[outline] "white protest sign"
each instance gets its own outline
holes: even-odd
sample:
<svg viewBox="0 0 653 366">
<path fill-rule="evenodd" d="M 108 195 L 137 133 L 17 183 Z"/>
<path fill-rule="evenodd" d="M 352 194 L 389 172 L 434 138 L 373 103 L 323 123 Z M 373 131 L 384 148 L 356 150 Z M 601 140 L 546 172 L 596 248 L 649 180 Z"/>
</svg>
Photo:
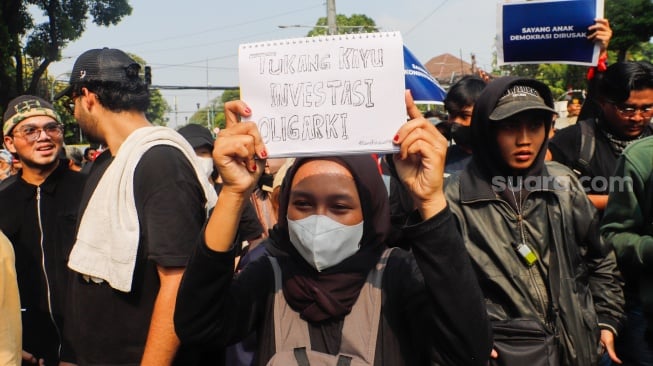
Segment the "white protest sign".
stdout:
<svg viewBox="0 0 653 366">
<path fill-rule="evenodd" d="M 392 140 L 398 129 L 406 120 L 404 93 L 403 43 L 399 32 L 381 32 L 290 39 L 239 45 L 239 70 L 241 99 L 247 103 L 253 113 L 249 120 L 256 122 L 270 157 L 318 156 L 369 153 L 386 153 L 398 150 L 392 145 Z"/>
</svg>

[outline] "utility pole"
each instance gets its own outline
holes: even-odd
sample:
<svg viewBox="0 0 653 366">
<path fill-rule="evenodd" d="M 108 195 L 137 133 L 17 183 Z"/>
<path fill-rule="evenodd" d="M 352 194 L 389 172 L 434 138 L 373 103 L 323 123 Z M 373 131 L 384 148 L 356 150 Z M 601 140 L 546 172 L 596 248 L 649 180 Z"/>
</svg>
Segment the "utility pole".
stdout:
<svg viewBox="0 0 653 366">
<path fill-rule="evenodd" d="M 462 56 L 463 58 L 462 53 L 462 49 L 459 50 L 460 54 L 460 59 L 461 71 L 461 75 L 466 75 L 465 71 L 464 70 L 464 65 L 463 61 L 464 63 Z"/>
<path fill-rule="evenodd" d="M 178 111 L 177 96 L 174 96 L 174 104 L 175 122 L 175 127 L 176 129 L 179 125 L 178 124 Z"/>
<path fill-rule="evenodd" d="M 206 72 L 207 92 L 207 129 L 211 130 L 211 124 L 210 107 L 209 88 L 209 74 L 208 63 L 208 59 L 207 57 L 206 64 Z"/>
<path fill-rule="evenodd" d="M 335 0 L 327 0 L 327 16 L 328 34 L 330 35 L 334 35 L 338 33 L 337 29 L 336 18 Z"/>
</svg>

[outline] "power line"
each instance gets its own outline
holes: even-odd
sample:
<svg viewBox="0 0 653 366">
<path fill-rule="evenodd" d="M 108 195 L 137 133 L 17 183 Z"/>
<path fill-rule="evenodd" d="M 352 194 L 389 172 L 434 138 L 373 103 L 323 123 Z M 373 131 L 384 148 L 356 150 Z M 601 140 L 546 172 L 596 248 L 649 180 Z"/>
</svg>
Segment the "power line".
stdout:
<svg viewBox="0 0 653 366">
<path fill-rule="evenodd" d="M 233 28 L 238 26 L 242 26 L 267 20 L 276 18 L 282 16 L 314 9 L 314 8 L 321 7 L 324 5 L 314 5 L 309 7 L 303 8 L 265 17 L 244 22 L 239 22 L 234 24 L 217 27 L 197 32 L 181 35 L 163 38 L 155 40 L 146 41 L 129 44 L 125 44 L 118 47 L 125 47 L 136 46 L 150 43 L 163 42 L 183 38 L 195 36 L 201 34 L 227 29 Z"/>
<path fill-rule="evenodd" d="M 151 50 L 145 50 L 139 51 L 145 53 L 151 53 L 171 51 L 204 47 L 230 42 L 239 41 L 244 39 L 253 38 L 263 35 L 269 35 L 280 31 L 278 29 L 273 32 L 268 31 L 256 33 L 257 34 L 252 34 L 245 36 L 241 36 L 237 38 L 227 39 L 206 43 L 185 46 L 183 47 L 168 48 Z"/>
<path fill-rule="evenodd" d="M 430 18 L 436 12 L 446 4 L 449 0 L 444 0 L 444 1 L 425 17 L 419 21 L 411 28 L 406 32 L 403 34 L 406 36 L 409 34 L 420 25 Z"/>
</svg>

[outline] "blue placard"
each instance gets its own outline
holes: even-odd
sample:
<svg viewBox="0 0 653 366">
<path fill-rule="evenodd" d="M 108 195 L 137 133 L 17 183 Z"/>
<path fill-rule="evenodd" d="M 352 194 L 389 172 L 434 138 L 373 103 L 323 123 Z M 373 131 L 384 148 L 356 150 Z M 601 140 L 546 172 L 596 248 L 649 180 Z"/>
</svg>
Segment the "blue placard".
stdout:
<svg viewBox="0 0 653 366">
<path fill-rule="evenodd" d="M 597 64 L 599 52 L 599 45 L 587 39 L 588 27 L 595 23 L 595 19 L 603 15 L 603 0 L 555 0 L 553 1 L 535 1 L 503 3 L 499 4 L 498 15 L 498 25 L 499 31 L 497 43 L 497 52 L 498 64 L 553 63 L 575 64 L 591 66 Z"/>
</svg>

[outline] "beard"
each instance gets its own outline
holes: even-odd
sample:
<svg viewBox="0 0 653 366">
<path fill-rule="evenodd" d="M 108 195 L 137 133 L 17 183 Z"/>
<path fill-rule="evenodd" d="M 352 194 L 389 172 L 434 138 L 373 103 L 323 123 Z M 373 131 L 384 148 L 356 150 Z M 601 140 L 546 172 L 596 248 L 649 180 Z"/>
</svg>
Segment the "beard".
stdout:
<svg viewBox="0 0 653 366">
<path fill-rule="evenodd" d="M 80 118 L 78 122 L 80 128 L 86 138 L 91 144 L 100 145 L 106 145 L 105 139 L 99 131 L 97 127 L 97 123 L 93 121 L 89 122 L 80 122 L 83 120 Z"/>
</svg>

